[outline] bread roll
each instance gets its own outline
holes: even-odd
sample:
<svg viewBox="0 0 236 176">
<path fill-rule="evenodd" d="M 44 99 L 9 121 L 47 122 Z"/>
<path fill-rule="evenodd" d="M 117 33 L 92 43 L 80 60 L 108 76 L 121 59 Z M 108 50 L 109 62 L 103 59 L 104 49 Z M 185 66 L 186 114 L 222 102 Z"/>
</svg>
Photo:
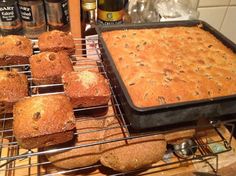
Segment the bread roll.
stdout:
<svg viewBox="0 0 236 176">
<path fill-rule="evenodd" d="M 77 148 L 58 153 L 50 154 L 46 155 L 46 156 L 50 162 L 54 165 L 60 168 L 69 169 L 88 166 L 94 164 L 99 161 L 101 153 L 100 149 L 100 145 L 94 145 L 86 147 L 78 148 Z M 84 117 L 81 117 L 79 118 L 78 118 L 76 123 L 76 127 L 78 134 L 74 142 L 69 142 L 71 143 L 57 145 L 49 148 L 46 148 L 46 150 L 77 146 L 82 145 L 90 144 L 98 142 L 102 139 L 103 132 L 98 130 L 100 130 L 103 128 L 104 120 L 103 118 Z"/>
<path fill-rule="evenodd" d="M 166 150 L 166 143 L 163 135 L 154 135 L 150 136 L 129 140 L 125 140 L 117 142 L 113 142 L 104 144 L 101 145 L 102 153 L 100 160 L 103 165 L 112 169 L 116 171 L 123 172 L 134 170 L 141 168 L 146 167 L 161 160 Z M 107 126 L 109 127 L 115 127 L 105 131 L 104 140 L 121 139 L 128 136 L 124 133 L 124 129 L 121 128 L 117 120 L 115 120 Z"/>
</svg>

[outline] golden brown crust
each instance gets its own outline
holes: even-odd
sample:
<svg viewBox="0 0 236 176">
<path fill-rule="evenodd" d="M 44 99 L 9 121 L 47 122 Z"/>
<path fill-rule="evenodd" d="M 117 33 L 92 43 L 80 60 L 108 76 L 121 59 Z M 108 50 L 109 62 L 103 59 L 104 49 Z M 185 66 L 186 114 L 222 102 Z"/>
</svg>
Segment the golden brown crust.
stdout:
<svg viewBox="0 0 236 176">
<path fill-rule="evenodd" d="M 52 154 L 46 155 L 49 161 L 56 166 L 60 168 L 69 169 L 88 166 L 94 164 L 99 161 L 101 153 L 100 150 L 100 145 L 95 145 L 91 146 L 83 147 L 73 149 L 63 152 Z M 67 144 L 63 144 L 47 148 L 46 149 L 46 150 L 53 149 L 69 147 L 89 144 L 96 143 L 103 138 L 102 137 L 103 133 L 101 129 L 103 128 L 104 120 L 103 118 L 81 117 L 79 117 L 76 122 L 76 128 L 78 133 L 79 133 L 76 139 L 76 142 L 71 142 Z"/>
<path fill-rule="evenodd" d="M 40 51 L 51 51 L 53 52 L 64 51 L 68 53 L 70 55 L 74 54 L 75 50 L 75 46 L 74 41 L 71 35 L 65 32 L 56 30 L 52 30 L 54 31 L 45 32 L 39 36 L 38 41 L 38 43 Z"/>
<path fill-rule="evenodd" d="M 20 74 L 16 72 L 12 71 L 8 71 L 0 70 L 0 114 L 5 113 L 10 113 L 12 112 L 13 104 L 15 103 L 20 99 L 24 97 L 28 96 L 28 83 L 27 78 L 24 74 Z"/>
<path fill-rule="evenodd" d="M 6 65 L 21 64 L 25 64 L 29 63 L 29 58 L 33 53 L 32 45 L 31 41 L 27 38 L 23 36 L 11 35 L 7 35 L 9 36 L 1 37 L 0 38 L 0 65 L 2 66 Z"/>
<path fill-rule="evenodd" d="M 62 77 L 64 86 L 65 94 L 70 98 L 74 108 L 81 107 L 85 107 L 96 106 L 100 105 L 107 104 L 110 99 L 110 91 L 108 81 L 99 73 L 89 71 L 85 70 L 86 71 L 65 73 Z"/>
<path fill-rule="evenodd" d="M 102 35 L 111 54 L 118 70 L 127 88 L 133 102 L 138 107 L 148 107 L 179 102 L 203 99 L 209 99 L 216 97 L 234 94 L 236 93 L 236 55 L 230 49 L 226 47 L 210 33 L 197 27 L 173 27 L 171 28 L 133 30 L 121 30 L 105 32 Z"/>
<path fill-rule="evenodd" d="M 52 52 L 44 52 L 37 54 L 30 57 L 30 62 L 31 70 L 33 78 L 33 82 L 36 84 L 47 84 L 60 83 L 62 82 L 61 77 L 64 73 L 73 71 L 73 67 L 69 57 L 65 52 L 60 52 L 56 53 Z"/>
<path fill-rule="evenodd" d="M 124 172 L 134 170 L 141 168 L 146 167 L 161 160 L 166 150 L 166 143 L 163 135 L 151 135 L 153 136 L 148 136 L 134 139 L 130 140 L 126 140 L 115 142 L 103 144 L 101 145 L 102 155 L 100 160 L 103 165 L 113 169 L 117 171 Z M 115 118 L 107 127 L 111 129 L 106 130 L 104 136 L 104 140 L 108 140 L 121 139 L 128 136 L 120 126 Z"/>
<path fill-rule="evenodd" d="M 25 148 L 29 148 L 42 147 L 46 146 L 65 142 L 72 139 L 74 133 L 72 133 L 66 137 L 61 134 L 66 133 L 73 130 L 75 126 L 75 121 L 72 107 L 68 98 L 64 95 L 49 95 L 45 96 L 28 97 L 23 99 L 16 103 L 13 109 L 13 114 L 14 118 L 13 125 L 13 131 L 16 138 L 20 145 Z M 32 141 L 32 143 L 26 141 L 28 140 Z M 55 137 L 50 137 L 51 134 Z M 57 135 L 53 135 L 55 134 L 59 134 Z"/>
</svg>

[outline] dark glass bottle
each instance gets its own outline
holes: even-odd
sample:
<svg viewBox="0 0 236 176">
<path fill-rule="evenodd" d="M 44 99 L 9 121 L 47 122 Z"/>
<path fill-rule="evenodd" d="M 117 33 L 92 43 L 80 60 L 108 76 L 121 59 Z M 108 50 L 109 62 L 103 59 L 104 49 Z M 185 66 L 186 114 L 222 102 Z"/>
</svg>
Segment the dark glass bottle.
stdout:
<svg viewBox="0 0 236 176">
<path fill-rule="evenodd" d="M 55 29 L 59 30 L 68 31 L 69 29 L 69 15 L 68 4 L 68 0 L 45 0 L 46 13 L 48 26 L 49 26 L 49 30 L 53 30 Z"/>
<path fill-rule="evenodd" d="M 43 0 L 19 0 L 19 7 L 22 21 L 23 25 L 24 34 L 28 37 L 31 38 L 36 38 L 42 33 L 46 31 L 46 19 L 45 15 L 44 6 Z"/>
<path fill-rule="evenodd" d="M 2 35 L 17 34 L 22 34 L 22 24 L 20 18 L 19 10 L 17 5 L 17 1 L 13 0 L 0 0 L 0 31 Z"/>
<path fill-rule="evenodd" d="M 95 25 L 96 22 L 95 17 L 96 4 L 96 0 L 82 0 L 82 34 L 83 32 L 82 36 L 85 37 L 87 36 L 96 34 Z"/>
<path fill-rule="evenodd" d="M 88 54 L 87 50 L 88 48 L 90 39 L 93 39 L 94 35 L 97 34 L 95 29 L 96 21 L 95 17 L 96 5 L 96 0 L 82 0 L 82 5 L 81 3 L 82 9 L 82 36 L 84 39 L 82 42 L 83 55 L 84 54 Z"/>
<path fill-rule="evenodd" d="M 101 24 L 117 24 L 122 23 L 122 19 L 124 14 L 124 0 L 98 0 L 98 23 Z"/>
</svg>

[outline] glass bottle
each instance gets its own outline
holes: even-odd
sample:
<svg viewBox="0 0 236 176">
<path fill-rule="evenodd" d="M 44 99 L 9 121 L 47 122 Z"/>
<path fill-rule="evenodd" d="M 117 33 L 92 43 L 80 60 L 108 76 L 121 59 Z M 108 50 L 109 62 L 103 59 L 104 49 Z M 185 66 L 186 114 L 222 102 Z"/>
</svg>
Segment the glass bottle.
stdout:
<svg viewBox="0 0 236 176">
<path fill-rule="evenodd" d="M 22 24 L 20 18 L 19 10 L 17 4 L 18 3 L 14 0 L 0 0 L 0 30 L 2 35 L 17 34 L 22 34 Z"/>
<path fill-rule="evenodd" d="M 69 29 L 69 15 L 68 4 L 68 0 L 45 0 L 46 13 L 48 26 L 49 26 L 49 30 L 53 30 L 55 29 L 59 30 L 68 31 Z"/>
<path fill-rule="evenodd" d="M 46 31 L 46 20 L 45 16 L 44 5 L 43 0 L 19 0 L 19 6 L 21 17 L 22 20 L 24 33 L 27 37 L 32 38 L 36 38 L 42 33 Z"/>
<path fill-rule="evenodd" d="M 82 32 L 83 37 L 96 34 L 95 25 L 96 20 L 95 19 L 96 2 L 96 0 L 82 0 Z"/>
<path fill-rule="evenodd" d="M 98 23 L 101 24 L 118 24 L 122 23 L 122 19 L 124 14 L 124 0 L 98 0 Z"/>
</svg>

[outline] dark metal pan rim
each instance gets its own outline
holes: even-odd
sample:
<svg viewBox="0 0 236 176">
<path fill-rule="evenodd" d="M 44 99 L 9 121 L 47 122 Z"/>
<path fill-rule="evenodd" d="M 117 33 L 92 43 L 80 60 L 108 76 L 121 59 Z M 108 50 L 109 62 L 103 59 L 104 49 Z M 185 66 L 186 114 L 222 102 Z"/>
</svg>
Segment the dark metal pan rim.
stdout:
<svg viewBox="0 0 236 176">
<path fill-rule="evenodd" d="M 111 66 L 114 72 L 118 79 L 116 80 L 118 81 L 128 103 L 131 108 L 136 111 L 141 113 L 144 112 L 150 112 L 158 110 L 166 110 L 177 108 L 181 108 L 189 106 L 193 107 L 194 106 L 198 106 L 216 103 L 233 99 L 236 99 L 236 94 L 224 96 L 214 97 L 210 98 L 187 101 L 173 103 L 147 107 L 139 107 L 134 104 L 122 79 L 117 69 L 113 60 L 114 59 L 109 59 L 110 62 L 112 62 Z M 190 21 L 171 21 L 159 23 L 131 24 L 112 25 L 108 26 L 97 26 L 96 29 L 100 40 L 103 46 L 105 53 L 108 57 L 108 58 L 112 58 L 108 49 L 102 36 L 102 32 L 116 30 L 138 29 L 143 29 L 158 28 L 182 26 L 184 27 L 187 26 L 198 26 L 201 28 L 202 26 L 206 26 L 209 28 L 213 28 L 205 22 L 200 20 L 192 20 Z M 235 44 L 217 31 L 214 31 L 217 33 L 229 44 L 234 46 L 234 48 L 229 48 L 235 52 L 235 48 L 236 48 Z M 215 35 L 213 34 L 216 37 Z"/>
</svg>

